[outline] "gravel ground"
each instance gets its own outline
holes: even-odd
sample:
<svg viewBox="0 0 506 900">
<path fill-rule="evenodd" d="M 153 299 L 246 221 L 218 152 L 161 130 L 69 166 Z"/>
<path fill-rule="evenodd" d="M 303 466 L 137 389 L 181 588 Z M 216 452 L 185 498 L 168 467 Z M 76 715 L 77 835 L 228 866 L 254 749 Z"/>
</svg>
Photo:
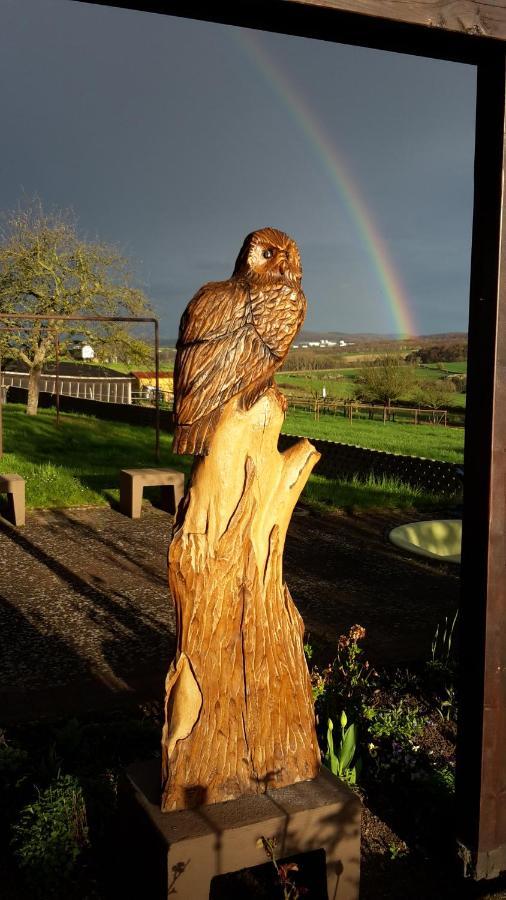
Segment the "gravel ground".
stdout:
<svg viewBox="0 0 506 900">
<path fill-rule="evenodd" d="M 166 555 L 173 519 L 150 507 L 140 520 L 131 520 L 111 509 L 83 509 L 30 513 L 25 528 L 16 530 L 2 521 L 0 527 L 0 703 L 10 718 L 74 712 L 102 705 L 124 693 L 160 696 L 174 646 L 174 616 L 166 582 Z"/>
<path fill-rule="evenodd" d="M 166 556 L 172 524 L 172 517 L 146 503 L 141 520 L 131 520 L 112 509 L 75 509 L 29 513 L 26 528 L 16 529 L 0 519 L 0 701 L 8 719 L 59 713 L 66 714 L 96 707 L 125 696 L 162 697 L 164 677 L 174 649 L 175 621 L 166 580 Z M 285 577 L 323 661 L 327 661 L 339 635 L 357 621 L 368 629 L 368 653 L 375 662 L 403 663 L 427 657 L 436 623 L 455 610 L 458 594 L 458 568 L 404 555 L 392 547 L 386 538 L 389 528 L 410 517 L 398 514 L 365 514 L 357 516 L 318 513 L 300 506 L 294 514 L 285 552 Z"/>
</svg>

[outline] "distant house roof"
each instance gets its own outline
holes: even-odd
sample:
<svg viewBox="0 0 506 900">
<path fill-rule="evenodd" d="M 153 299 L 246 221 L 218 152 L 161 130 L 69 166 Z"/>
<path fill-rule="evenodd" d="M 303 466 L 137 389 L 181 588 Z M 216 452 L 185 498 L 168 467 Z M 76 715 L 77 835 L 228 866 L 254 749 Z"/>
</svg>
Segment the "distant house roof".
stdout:
<svg viewBox="0 0 506 900">
<path fill-rule="evenodd" d="M 67 376 L 98 378 L 123 378 L 127 380 L 131 380 L 131 375 L 121 373 L 113 369 L 93 364 L 62 361 L 59 365 L 59 374 Z M 20 360 L 14 360 L 10 359 L 2 363 L 1 370 L 7 373 L 28 373 L 29 369 L 27 365 Z M 54 361 L 44 363 L 42 370 L 42 375 L 54 375 L 56 371 L 56 366 Z"/>
<path fill-rule="evenodd" d="M 132 371 L 130 374 L 137 378 L 155 378 L 156 376 L 155 371 Z M 173 378 L 173 371 L 159 371 L 159 378 Z"/>
</svg>

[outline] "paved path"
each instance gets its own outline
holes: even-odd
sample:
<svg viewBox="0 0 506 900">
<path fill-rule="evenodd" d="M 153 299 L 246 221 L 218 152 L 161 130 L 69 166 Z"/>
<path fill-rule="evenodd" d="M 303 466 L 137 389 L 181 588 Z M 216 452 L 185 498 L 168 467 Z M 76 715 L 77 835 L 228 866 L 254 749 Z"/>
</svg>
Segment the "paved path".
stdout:
<svg viewBox="0 0 506 900">
<path fill-rule="evenodd" d="M 159 695 L 174 646 L 174 616 L 166 581 L 166 556 L 173 519 L 154 508 L 135 521 L 109 509 L 55 511 L 28 515 L 26 528 L 15 529 L 0 521 L 0 708 L 28 715 L 51 712 L 52 707 L 67 713 L 77 705 L 86 708 L 114 698 L 115 692 L 131 691 Z"/>
<path fill-rule="evenodd" d="M 162 698 L 164 677 L 174 650 L 175 627 L 173 609 L 166 581 L 166 555 L 173 520 L 167 514 L 148 506 L 136 522 L 111 509 L 68 510 L 29 514 L 25 529 L 15 529 L 0 519 L 0 717 L 17 719 L 57 713 L 68 715 L 128 698 Z M 458 569 L 400 554 L 386 540 L 387 529 L 407 517 L 391 515 L 325 516 L 300 508 L 295 512 L 287 543 L 285 558 L 286 579 L 315 642 L 325 642 L 329 653 L 339 634 L 357 621 L 368 629 L 368 651 L 376 662 L 401 662 L 428 657 L 434 626 L 456 607 L 458 592 Z"/>
</svg>

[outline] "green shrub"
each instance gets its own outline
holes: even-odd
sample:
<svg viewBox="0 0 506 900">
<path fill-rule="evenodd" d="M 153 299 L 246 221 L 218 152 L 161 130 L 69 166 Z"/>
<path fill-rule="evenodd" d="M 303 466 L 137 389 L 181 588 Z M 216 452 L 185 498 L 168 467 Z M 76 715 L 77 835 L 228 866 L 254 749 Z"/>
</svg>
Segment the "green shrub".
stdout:
<svg viewBox="0 0 506 900">
<path fill-rule="evenodd" d="M 19 867 L 24 871 L 28 881 L 39 895 L 45 897 L 58 895 L 74 874 L 82 851 L 89 845 L 86 811 L 82 789 L 77 778 L 69 775 L 60 775 L 45 791 L 39 791 L 37 801 L 22 808 L 17 824 L 13 828 L 14 835 L 13 844 Z"/>
<path fill-rule="evenodd" d="M 19 796 L 23 794 L 23 790 L 26 782 L 27 754 L 24 750 L 8 742 L 4 733 L 0 729 L 0 839 L 3 841 L 8 833 L 9 828 L 15 815 L 15 811 L 19 803 Z"/>
<path fill-rule="evenodd" d="M 421 733 L 426 721 L 425 717 L 420 715 L 417 707 L 411 708 L 402 701 L 397 706 L 376 710 L 369 724 L 369 732 L 372 739 L 388 738 L 400 742 L 412 742 Z"/>
</svg>

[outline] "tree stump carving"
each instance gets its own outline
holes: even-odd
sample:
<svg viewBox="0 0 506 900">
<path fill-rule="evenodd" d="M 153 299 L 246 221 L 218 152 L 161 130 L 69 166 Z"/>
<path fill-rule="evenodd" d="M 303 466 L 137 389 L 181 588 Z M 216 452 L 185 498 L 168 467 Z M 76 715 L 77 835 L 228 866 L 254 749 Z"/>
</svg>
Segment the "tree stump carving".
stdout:
<svg viewBox="0 0 506 900">
<path fill-rule="evenodd" d="M 284 414 L 272 389 L 247 412 L 239 410 L 235 398 L 225 407 L 208 455 L 196 460 L 191 482 L 169 551 L 169 582 L 177 613 L 177 653 L 166 680 L 166 722 L 163 732 L 163 810 L 227 800 L 316 777 L 320 765 L 310 681 L 303 650 L 303 623 L 282 577 L 282 556 L 287 528 L 294 507 L 319 454 L 306 439 L 280 454 L 276 447 Z"/>
<path fill-rule="evenodd" d="M 297 246 L 288 236 L 274 229 L 264 229 L 246 237 L 230 280 L 203 286 L 187 307 L 181 322 L 175 371 L 175 452 L 195 454 L 190 484 L 177 516 L 169 556 L 169 582 L 176 609 L 177 651 L 166 680 L 165 721 L 162 737 L 162 810 L 167 811 L 227 800 L 317 777 L 320 765 L 310 681 L 303 649 L 303 622 L 283 581 L 282 558 L 287 529 L 295 504 L 320 454 L 305 438 L 281 454 L 277 448 L 286 402 L 272 380 L 305 316 L 306 301 L 300 285 L 302 271 Z"/>
</svg>

